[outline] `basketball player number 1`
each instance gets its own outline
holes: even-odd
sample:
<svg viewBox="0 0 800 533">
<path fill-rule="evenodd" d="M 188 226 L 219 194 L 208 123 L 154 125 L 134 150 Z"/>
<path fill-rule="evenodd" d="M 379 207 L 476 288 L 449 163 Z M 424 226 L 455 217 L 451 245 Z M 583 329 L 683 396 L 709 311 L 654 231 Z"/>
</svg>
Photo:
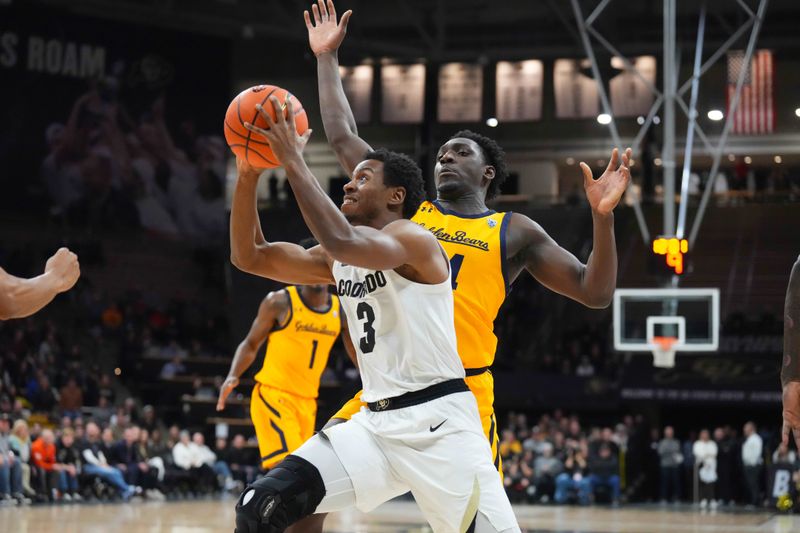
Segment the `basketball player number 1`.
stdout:
<svg viewBox="0 0 800 533">
<path fill-rule="evenodd" d="M 464 255 L 459 254 L 455 254 L 450 260 L 451 270 L 451 286 L 452 290 L 456 290 L 458 285 L 457 278 L 461 268 L 464 259 Z"/>
</svg>

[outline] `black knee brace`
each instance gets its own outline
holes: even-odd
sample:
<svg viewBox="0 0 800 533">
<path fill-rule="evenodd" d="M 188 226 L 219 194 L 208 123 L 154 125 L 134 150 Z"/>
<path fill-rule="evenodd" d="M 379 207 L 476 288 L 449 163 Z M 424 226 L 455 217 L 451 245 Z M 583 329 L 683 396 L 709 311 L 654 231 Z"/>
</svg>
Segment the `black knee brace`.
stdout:
<svg viewBox="0 0 800 533">
<path fill-rule="evenodd" d="M 313 464 L 298 456 L 288 455 L 285 459 L 268 472 L 266 476 L 257 480 L 246 488 L 238 500 L 236 507 L 236 533 L 281 533 L 290 525 L 300 519 L 313 513 L 325 495 L 325 487 L 319 471 Z"/>
</svg>

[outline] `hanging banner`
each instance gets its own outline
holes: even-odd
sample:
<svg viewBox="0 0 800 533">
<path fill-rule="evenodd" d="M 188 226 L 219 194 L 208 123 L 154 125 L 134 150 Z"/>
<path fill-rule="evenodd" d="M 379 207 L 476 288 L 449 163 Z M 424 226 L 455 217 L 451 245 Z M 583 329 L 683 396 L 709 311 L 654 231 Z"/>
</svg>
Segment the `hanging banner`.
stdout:
<svg viewBox="0 0 800 533">
<path fill-rule="evenodd" d="M 483 68 L 479 65 L 460 63 L 448 63 L 440 67 L 438 85 L 439 90 L 438 107 L 438 122 L 477 122 L 481 120 L 482 110 L 483 78 Z"/>
<path fill-rule="evenodd" d="M 496 76 L 496 118 L 501 121 L 536 121 L 541 119 L 542 110 L 543 64 L 539 59 L 514 62 L 502 61 L 497 63 Z"/>
<path fill-rule="evenodd" d="M 584 71 L 588 72 L 589 60 L 557 59 L 554 66 L 554 88 L 556 104 L 556 118 L 595 118 L 599 112 L 599 106 L 598 87 L 596 81 L 589 75 L 584 74 Z"/>
<path fill-rule="evenodd" d="M 774 72 L 773 53 L 769 50 L 757 50 L 753 55 L 751 62 L 745 74 L 738 107 L 732 118 L 733 122 L 732 134 L 768 134 L 774 132 L 774 111 L 775 105 L 773 96 Z M 731 105 L 740 73 L 744 66 L 744 52 L 739 50 L 728 52 L 728 74 L 726 90 L 728 114 L 730 112 Z"/>
<path fill-rule="evenodd" d="M 344 90 L 355 119 L 358 124 L 368 123 L 371 119 L 371 99 L 373 83 L 373 67 L 369 65 L 361 65 L 352 67 L 340 66 L 340 73 Z"/>
<path fill-rule="evenodd" d="M 389 124 L 412 123 L 421 123 L 423 119 L 425 83 L 425 65 L 421 64 L 413 65 L 384 65 L 381 70 L 382 97 L 381 114 L 382 121 Z"/>
<path fill-rule="evenodd" d="M 648 81 L 651 86 L 655 87 L 657 62 L 655 56 L 640 56 L 630 60 L 639 75 L 633 71 L 626 69 L 622 59 L 614 56 L 611 60 L 612 68 L 623 71 L 611 79 L 609 83 L 611 104 L 614 115 L 618 117 L 634 117 L 647 115 L 653 103 L 655 96 L 644 80 Z"/>
</svg>

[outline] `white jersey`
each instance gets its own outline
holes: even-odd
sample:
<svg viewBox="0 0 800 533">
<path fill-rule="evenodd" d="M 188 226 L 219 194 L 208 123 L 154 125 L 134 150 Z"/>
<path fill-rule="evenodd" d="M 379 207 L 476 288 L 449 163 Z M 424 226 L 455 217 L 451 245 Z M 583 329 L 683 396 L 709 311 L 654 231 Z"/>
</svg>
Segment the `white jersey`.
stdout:
<svg viewBox="0 0 800 533">
<path fill-rule="evenodd" d="M 421 284 L 408 280 L 392 270 L 378 271 L 343 264 L 335 260 L 332 269 L 341 303 L 346 314 L 350 335 L 356 348 L 363 387 L 362 401 L 372 402 L 425 388 L 443 381 L 466 377 L 456 346 L 453 296 L 449 277 L 440 284 Z"/>
</svg>

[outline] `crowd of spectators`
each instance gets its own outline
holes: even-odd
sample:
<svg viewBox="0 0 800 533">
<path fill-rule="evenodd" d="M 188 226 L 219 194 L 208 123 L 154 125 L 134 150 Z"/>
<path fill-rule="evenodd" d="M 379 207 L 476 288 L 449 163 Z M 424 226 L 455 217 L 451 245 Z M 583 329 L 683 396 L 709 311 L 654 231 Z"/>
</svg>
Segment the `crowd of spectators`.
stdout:
<svg viewBox="0 0 800 533">
<path fill-rule="evenodd" d="M 173 131 L 167 126 L 164 97 L 158 98 L 147 109 L 135 109 L 119 95 L 117 79 L 110 77 L 93 83 L 90 90 L 76 99 L 64 123 L 56 122 L 49 125 L 45 132 L 47 152 L 41 167 L 42 181 L 52 203 L 51 214 L 62 217 L 72 226 L 127 230 L 142 229 L 169 239 L 187 239 L 202 245 L 222 245 L 227 231 L 224 191 L 227 147 L 221 136 L 201 136 L 192 121 L 184 121 Z"/>
<path fill-rule="evenodd" d="M 793 481 L 800 489 L 800 463 L 795 452 L 778 443 L 774 433 L 759 434 L 753 422 L 745 423 L 741 438 L 732 427 L 717 427 L 712 434 L 708 429 L 688 433 L 685 439 L 677 439 L 674 428 L 650 429 L 641 417 L 627 416 L 613 427 L 585 426 L 579 417 L 556 413 L 544 414 L 531 426 L 525 414 L 511 413 L 500 437 L 499 448 L 506 490 L 512 501 L 535 503 L 576 503 L 584 505 L 594 502 L 604 502 L 617 506 L 621 501 L 656 502 L 695 502 L 703 509 L 715 509 L 721 505 L 764 506 L 769 498 L 767 488 L 767 465 L 786 465 L 793 473 Z"/>
<path fill-rule="evenodd" d="M 34 417 L 28 420 L 0 413 L 0 505 L 29 504 L 33 502 L 80 502 L 84 500 L 125 501 L 138 497 L 154 500 L 207 494 L 218 491 L 237 492 L 254 479 L 257 472 L 257 452 L 252 443 L 237 434 L 229 443 L 227 438 L 217 437 L 213 451 L 206 443 L 203 432 L 191 432 L 176 425 L 167 428 L 153 413 L 152 407 L 145 405 L 143 417 L 119 416 L 106 425 L 101 425 L 91 418 L 65 416 L 56 423 Z"/>
</svg>

